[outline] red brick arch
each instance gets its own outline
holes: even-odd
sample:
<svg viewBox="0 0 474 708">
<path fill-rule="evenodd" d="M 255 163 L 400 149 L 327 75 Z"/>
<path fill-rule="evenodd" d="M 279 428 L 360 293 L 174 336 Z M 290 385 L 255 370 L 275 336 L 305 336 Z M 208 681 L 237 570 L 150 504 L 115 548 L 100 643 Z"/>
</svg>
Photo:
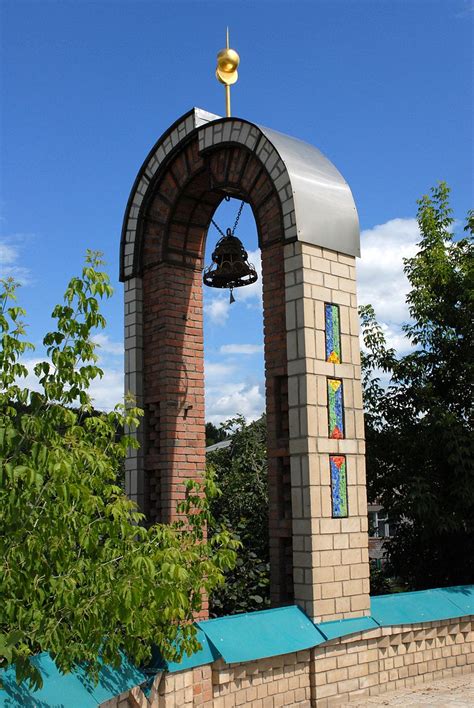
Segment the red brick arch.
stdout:
<svg viewBox="0 0 474 708">
<path fill-rule="evenodd" d="M 186 478 L 201 479 L 205 466 L 204 378 L 202 273 L 205 241 L 212 215 L 226 194 L 247 201 L 253 209 L 262 254 L 264 339 L 269 462 L 271 595 L 274 604 L 297 601 L 312 618 L 341 619 L 369 613 L 364 434 L 354 258 L 360 253 L 358 217 L 350 188 L 335 166 L 315 146 L 238 118 L 220 118 L 195 108 L 170 127 L 151 150 L 137 176 L 126 208 L 121 245 L 121 277 L 125 284 L 126 389 L 131 391 L 145 410 L 145 424 L 137 431 L 142 443 L 139 451 L 132 451 L 126 463 L 126 485 L 129 495 L 143 508 L 151 522 L 173 520 Z M 330 403 L 327 387 L 328 378 L 338 378 L 344 387 L 345 439 L 336 439 L 329 435 Z M 327 358 L 327 303 L 337 308 L 343 359 L 335 363 Z M 333 512 L 339 483 L 344 484 L 346 517 Z M 332 475 L 331 458 L 344 458 L 344 476 Z"/>
<path fill-rule="evenodd" d="M 275 602 L 292 600 L 291 505 L 288 436 L 287 373 L 284 271 L 283 215 L 277 189 L 261 160 L 243 144 L 222 144 L 200 152 L 196 132 L 174 152 L 150 182 L 138 216 L 136 252 L 140 255 L 134 266 L 141 279 L 143 291 L 143 404 L 145 411 L 145 432 L 143 438 L 144 510 L 150 521 L 170 521 L 175 517 L 176 504 L 184 495 L 183 481 L 187 478 L 201 479 L 205 466 L 204 364 L 202 274 L 206 235 L 213 214 L 226 194 L 250 203 L 255 219 L 262 253 L 266 395 L 268 430 L 272 588 Z"/>
<path fill-rule="evenodd" d="M 265 247 L 275 242 L 281 242 L 283 235 L 283 220 L 278 195 L 270 177 L 259 159 L 243 145 L 234 145 L 214 148 L 200 155 L 197 135 L 167 162 L 150 186 L 141 209 L 139 236 L 140 263 L 138 269 L 142 272 L 154 264 L 164 261 L 195 267 L 196 261 L 203 257 L 203 244 L 212 215 L 223 198 L 227 195 L 242 199 L 251 205 L 257 225 L 260 246 Z"/>
</svg>

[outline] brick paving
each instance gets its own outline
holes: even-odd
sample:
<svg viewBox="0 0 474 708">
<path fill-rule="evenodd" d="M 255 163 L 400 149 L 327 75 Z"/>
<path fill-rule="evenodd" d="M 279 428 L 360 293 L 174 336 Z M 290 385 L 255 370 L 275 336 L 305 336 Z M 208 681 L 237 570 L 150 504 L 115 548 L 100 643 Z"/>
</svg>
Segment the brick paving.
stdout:
<svg viewBox="0 0 474 708">
<path fill-rule="evenodd" d="M 420 706 L 441 706 L 463 708 L 474 708 L 474 673 L 472 674 L 442 679 L 416 687 L 394 691 L 364 699 L 363 701 L 355 701 L 345 704 L 352 708 L 370 706 L 397 706 L 404 705 L 413 707 Z"/>
</svg>

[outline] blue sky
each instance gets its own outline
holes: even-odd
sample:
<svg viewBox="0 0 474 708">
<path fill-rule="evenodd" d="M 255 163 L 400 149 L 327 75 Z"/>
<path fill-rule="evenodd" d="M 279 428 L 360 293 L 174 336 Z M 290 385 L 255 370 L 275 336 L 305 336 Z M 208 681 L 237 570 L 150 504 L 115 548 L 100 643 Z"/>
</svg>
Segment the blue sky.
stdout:
<svg viewBox="0 0 474 708">
<path fill-rule="evenodd" d="M 28 309 L 29 336 L 38 346 L 49 323 L 49 312 L 62 295 L 68 278 L 79 271 L 86 248 L 102 249 L 117 293 L 105 308 L 109 326 L 100 339 L 105 378 L 94 394 L 98 406 L 107 407 L 120 398 L 122 377 L 122 287 L 118 282 L 118 250 L 123 212 L 137 169 L 160 134 L 193 105 L 222 115 L 224 107 L 223 89 L 214 78 L 215 54 L 223 45 L 227 23 L 231 29 L 231 45 L 241 53 L 240 80 L 233 90 L 233 113 L 315 144 L 335 163 L 353 189 L 361 223 L 363 256 L 359 264 L 359 299 L 374 304 L 392 343 L 405 347 L 399 326 L 406 317 L 402 257 L 414 253 L 416 240 L 416 199 L 442 178 L 451 185 L 454 213 L 461 223 L 472 204 L 473 173 L 472 152 L 472 68 L 473 6 L 464 0 L 373 0 L 206 2 L 105 0 L 101 2 L 1 0 L 1 151 L 0 254 L 2 275 L 12 274 L 24 282 L 20 301 Z M 215 422 L 240 411 L 252 418 L 263 409 L 262 317 L 259 286 L 250 293 L 241 290 L 230 309 L 223 294 L 206 291 L 206 358 L 208 417 Z M 257 263 L 256 236 L 250 208 L 245 208 L 238 232 Z M 215 218 L 223 228 L 233 223 L 237 203 L 222 206 Z M 208 252 L 219 235 L 210 228 Z"/>
</svg>

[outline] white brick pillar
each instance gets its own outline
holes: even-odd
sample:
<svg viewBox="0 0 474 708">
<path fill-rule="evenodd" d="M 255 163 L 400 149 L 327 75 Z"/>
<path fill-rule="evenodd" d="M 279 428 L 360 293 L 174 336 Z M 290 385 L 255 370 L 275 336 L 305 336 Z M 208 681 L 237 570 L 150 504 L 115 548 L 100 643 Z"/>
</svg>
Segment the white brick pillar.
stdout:
<svg viewBox="0 0 474 708">
<path fill-rule="evenodd" d="M 359 330 L 356 295 L 355 258 L 305 243 L 297 242 L 285 247 L 286 306 L 293 535 L 293 561 L 295 602 L 301 605 L 310 617 L 318 621 L 367 615 L 370 607 L 369 592 L 368 531 L 365 468 L 365 450 L 360 361 Z M 337 314 L 339 328 L 340 356 L 328 357 L 327 346 L 326 306 L 331 306 Z M 332 385 L 342 397 L 343 420 L 330 430 L 328 391 Z M 347 506 L 343 497 L 344 478 L 347 486 Z"/>
</svg>

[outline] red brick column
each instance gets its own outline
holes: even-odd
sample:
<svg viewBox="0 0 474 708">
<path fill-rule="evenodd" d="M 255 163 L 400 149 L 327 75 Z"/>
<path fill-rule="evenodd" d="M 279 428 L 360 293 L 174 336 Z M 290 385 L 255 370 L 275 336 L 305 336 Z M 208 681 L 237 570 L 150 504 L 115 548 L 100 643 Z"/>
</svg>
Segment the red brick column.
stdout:
<svg viewBox="0 0 474 708">
<path fill-rule="evenodd" d="M 272 601 L 278 605 L 293 601 L 291 502 L 291 486 L 289 457 L 288 392 L 286 340 L 283 217 L 274 183 L 259 158 L 245 147 L 223 146 L 199 153 L 197 140 L 191 141 L 174 154 L 148 190 L 146 202 L 142 208 L 143 240 L 141 247 L 141 258 L 143 301 L 143 404 L 145 411 L 143 434 L 143 455 L 145 512 L 149 522 L 169 522 L 176 518 L 176 505 L 184 496 L 184 481 L 189 478 L 201 480 L 205 471 L 205 440 L 202 275 L 205 238 L 211 217 L 224 194 L 230 193 L 249 202 L 255 217 L 262 251 L 269 473 Z"/>
<path fill-rule="evenodd" d="M 288 386 L 283 245 L 279 242 L 262 249 L 265 363 L 269 502 L 269 523 L 271 586 L 271 596 L 272 604 L 277 605 L 290 603 L 293 599 L 292 521 L 288 417 Z"/>
<path fill-rule="evenodd" d="M 144 315 L 144 399 L 146 414 L 146 427 L 145 469 L 147 473 L 149 506 L 147 513 L 150 521 L 171 522 L 176 516 L 176 504 L 185 497 L 184 481 L 189 478 L 202 479 L 205 469 L 204 365 L 203 360 L 203 324 L 201 271 L 163 263 L 144 273 L 144 300 L 146 304 Z"/>
<path fill-rule="evenodd" d="M 358 342 L 354 260 L 359 251 L 358 220 L 350 189 L 336 169 L 316 148 L 239 118 L 222 118 L 194 108 L 170 127 L 151 150 L 136 179 L 126 209 L 121 244 L 121 278 L 126 281 L 125 307 L 126 387 L 145 408 L 145 423 L 136 435 L 145 443 L 130 454 L 125 471 L 127 493 L 145 510 L 150 521 L 171 521 L 176 516 L 176 504 L 184 495 L 183 479 L 201 479 L 205 468 L 204 392 L 201 273 L 207 229 L 217 206 L 226 195 L 249 202 L 255 217 L 262 254 L 269 470 L 271 594 L 273 604 L 299 603 L 312 618 L 333 619 L 364 615 L 369 611 L 366 500 L 364 458 L 365 451 Z M 344 389 L 344 437 L 332 437 L 327 426 L 332 397 L 327 382 L 335 377 Z M 342 353 L 335 363 L 325 350 L 326 327 L 325 308 L 327 304 L 339 307 Z M 343 514 L 334 503 L 339 483 L 347 493 Z M 335 457 L 343 472 L 334 473 Z"/>
</svg>

